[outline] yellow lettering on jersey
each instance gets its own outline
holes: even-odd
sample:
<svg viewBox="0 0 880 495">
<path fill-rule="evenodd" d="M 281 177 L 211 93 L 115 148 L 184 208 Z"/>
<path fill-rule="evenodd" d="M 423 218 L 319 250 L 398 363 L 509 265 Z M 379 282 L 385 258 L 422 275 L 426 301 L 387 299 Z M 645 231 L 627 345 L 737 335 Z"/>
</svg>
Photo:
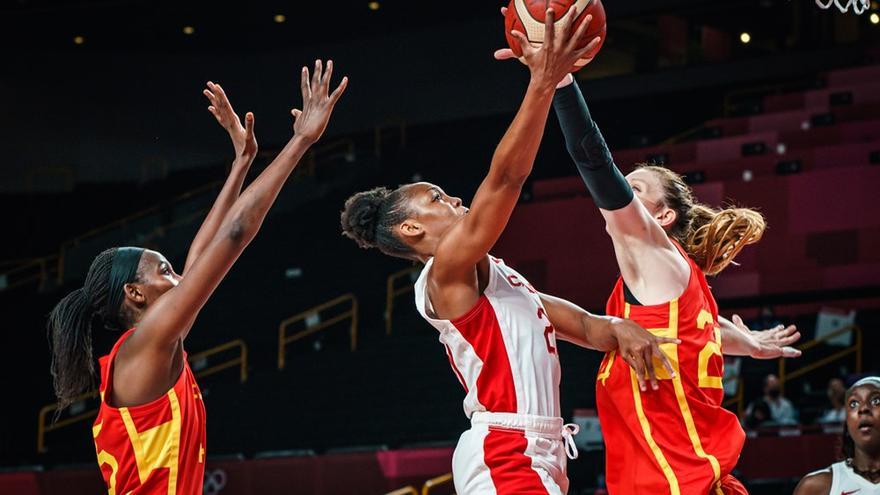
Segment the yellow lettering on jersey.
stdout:
<svg viewBox="0 0 880 495">
<path fill-rule="evenodd" d="M 149 475 L 154 469 L 169 468 L 168 495 L 175 495 L 178 472 L 181 425 L 181 415 L 179 403 L 175 390 L 171 388 L 166 395 L 170 405 L 172 416 L 172 420 L 141 432 L 137 431 L 128 408 L 120 408 L 119 411 L 125 425 L 129 438 L 132 443 L 140 482 L 144 483 Z"/>
<path fill-rule="evenodd" d="M 698 382 L 700 387 L 705 388 L 714 388 L 719 389 L 723 388 L 721 376 L 709 375 L 708 369 L 709 361 L 713 355 L 722 356 L 720 341 L 720 331 L 716 326 L 713 331 L 713 340 L 708 341 L 698 356 Z M 702 309 L 697 318 L 697 327 L 704 330 L 708 324 L 714 327 L 714 321 L 711 314 L 707 310 Z"/>
<path fill-rule="evenodd" d="M 691 412 L 679 372 L 673 380 L 674 389 L 678 404 L 691 442 L 695 453 L 699 457 L 708 461 L 712 468 L 714 476 L 713 484 L 718 482 L 720 478 L 720 465 L 716 457 L 710 454 L 706 453 L 702 446 L 700 438 Z M 677 334 L 678 324 L 678 300 L 674 300 L 674 305 L 670 303 L 670 327 L 675 329 Z M 696 321 L 712 322 L 711 314 L 702 309 Z M 703 313 L 706 313 L 709 317 L 708 321 Z M 701 365 L 699 369 L 701 374 L 703 369 Z M 699 358 L 702 362 L 702 351 Z M 702 382 L 702 374 L 699 382 Z"/>
<path fill-rule="evenodd" d="M 105 450 L 102 450 L 97 453 L 97 460 L 99 465 L 99 469 L 105 464 L 111 467 L 111 472 L 108 483 L 108 495 L 116 495 L 116 473 L 118 469 L 118 463 L 114 456 Z M 103 426 L 103 422 L 93 426 L 93 438 L 97 439 Z"/>
</svg>

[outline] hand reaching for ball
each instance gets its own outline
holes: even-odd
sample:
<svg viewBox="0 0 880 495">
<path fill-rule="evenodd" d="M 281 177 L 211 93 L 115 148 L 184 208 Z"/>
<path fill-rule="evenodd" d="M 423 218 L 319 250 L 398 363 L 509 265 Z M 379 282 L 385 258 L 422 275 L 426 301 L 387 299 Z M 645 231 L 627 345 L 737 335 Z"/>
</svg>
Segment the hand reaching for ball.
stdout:
<svg viewBox="0 0 880 495">
<path fill-rule="evenodd" d="M 572 2 L 569 10 L 555 26 L 555 37 L 565 39 L 572 30 L 576 31 L 568 39 L 576 47 L 583 46 L 584 51 L 574 64 L 569 72 L 574 72 L 582 68 L 593 60 L 604 42 L 605 28 L 605 17 L 604 10 L 600 1 L 596 0 L 587 8 L 587 12 L 575 11 L 576 2 Z M 514 35 L 512 31 L 520 31 L 519 27 L 525 27 L 526 23 L 533 24 L 539 19 L 538 14 L 527 0 L 521 5 L 514 0 L 510 2 L 511 7 L 502 7 L 500 11 L 505 20 L 506 29 L 511 33 L 507 36 L 509 47 L 495 51 L 494 56 L 495 60 L 506 60 L 516 58 L 526 64 L 520 37 Z M 530 44 L 533 48 L 538 48 L 545 37 L 535 33 L 535 28 L 531 27 L 528 31 L 531 39 Z M 572 79 L 568 73 L 559 83 L 557 87 L 571 83 Z M 578 19 L 579 15 L 584 17 L 579 23 Z M 598 14 L 598 21 L 593 17 Z M 546 16 L 544 29 L 546 33 Z M 515 7 L 515 11 L 508 10 Z M 592 38 L 590 33 L 595 34 Z"/>
</svg>

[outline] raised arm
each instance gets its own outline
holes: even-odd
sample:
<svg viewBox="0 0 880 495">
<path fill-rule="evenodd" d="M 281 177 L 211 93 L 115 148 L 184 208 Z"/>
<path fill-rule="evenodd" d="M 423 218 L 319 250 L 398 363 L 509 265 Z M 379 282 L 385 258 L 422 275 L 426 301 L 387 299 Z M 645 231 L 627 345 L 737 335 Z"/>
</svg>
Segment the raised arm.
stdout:
<svg viewBox="0 0 880 495">
<path fill-rule="evenodd" d="M 598 127 L 592 118 L 580 89 L 569 74 L 557 90 L 553 104 L 565 137 L 566 146 L 580 174 L 606 222 L 606 230 L 612 239 L 618 264 L 625 283 L 642 304 L 653 304 L 662 302 L 678 297 L 687 285 L 690 272 L 688 264 L 679 253 L 662 228 L 645 206 L 635 195 L 633 189 L 615 164 L 605 141 Z"/>
<path fill-rule="evenodd" d="M 598 38 L 586 47 L 577 50 L 576 43 L 588 26 L 589 20 L 581 24 L 576 33 L 572 33 L 575 9 L 571 9 L 560 22 L 562 28 L 558 35 L 554 32 L 554 15 L 551 9 L 546 14 L 544 43 L 534 48 L 522 33 L 514 31 L 514 35 L 520 43 L 531 74 L 529 85 L 522 103 L 513 121 L 497 147 L 488 173 L 476 192 L 468 214 L 444 237 L 435 254 L 433 277 L 441 284 L 445 281 L 457 281 L 473 276 L 474 265 L 484 257 L 497 240 L 507 224 L 525 181 L 531 172 L 544 130 L 556 83 L 570 68 L 576 60 L 598 43 Z"/>
<path fill-rule="evenodd" d="M 609 316 L 596 316 L 566 300 L 541 293 L 540 297 L 548 318 L 556 331 L 558 337 L 581 347 L 607 352 L 618 349 L 622 358 L 635 370 L 640 389 L 646 390 L 646 375 L 654 390 L 658 388 L 654 360 L 664 366 L 671 376 L 675 375 L 674 369 L 660 345 L 679 345 L 681 340 L 656 336 L 647 331 L 633 321 Z"/>
<path fill-rule="evenodd" d="M 258 146 L 254 133 L 254 115 L 249 111 L 245 117 L 246 126 L 242 126 L 240 119 L 233 109 L 222 87 L 209 81 L 203 93 L 210 101 L 208 109 L 220 124 L 228 133 L 233 143 L 235 155 L 229 174 L 218 196 L 195 237 L 190 247 L 183 273 L 187 274 L 189 269 L 215 235 L 218 229 L 232 205 L 239 196 L 245 179 L 258 150 Z"/>
<path fill-rule="evenodd" d="M 321 61 L 316 61 L 314 76 L 310 79 L 308 69 L 304 67 L 302 73 L 303 110 L 292 110 L 295 120 L 294 135 L 277 157 L 235 201 L 217 230 L 216 234 L 193 264 L 178 286 L 168 291 L 151 306 L 140 322 L 137 330 L 130 339 L 139 341 L 132 347 L 149 352 L 153 349 L 159 357 L 186 336 L 198 313 L 230 268 L 257 233 L 268 211 L 291 173 L 307 149 L 323 134 L 335 104 L 347 86 L 346 77 L 332 94 L 327 94 L 332 73 L 332 61 L 328 63 L 327 72 L 322 71 Z"/>
</svg>

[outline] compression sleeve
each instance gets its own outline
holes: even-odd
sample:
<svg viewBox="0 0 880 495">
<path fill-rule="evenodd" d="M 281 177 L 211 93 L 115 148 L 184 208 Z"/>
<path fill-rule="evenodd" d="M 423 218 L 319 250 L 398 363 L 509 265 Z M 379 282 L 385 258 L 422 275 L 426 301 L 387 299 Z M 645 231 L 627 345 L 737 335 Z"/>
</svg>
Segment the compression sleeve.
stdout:
<svg viewBox="0 0 880 495">
<path fill-rule="evenodd" d="M 613 161 L 610 151 L 597 125 L 592 119 L 586 103 L 577 83 L 575 82 L 558 89 L 552 101 L 566 141 L 566 147 L 597 206 L 606 210 L 616 210 L 626 206 L 633 200 L 633 191 Z"/>
</svg>

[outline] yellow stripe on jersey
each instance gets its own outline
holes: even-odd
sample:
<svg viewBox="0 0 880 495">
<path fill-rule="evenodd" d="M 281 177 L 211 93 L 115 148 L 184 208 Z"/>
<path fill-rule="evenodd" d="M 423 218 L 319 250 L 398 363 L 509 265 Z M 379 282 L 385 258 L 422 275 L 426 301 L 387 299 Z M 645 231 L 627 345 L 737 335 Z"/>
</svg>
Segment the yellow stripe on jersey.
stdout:
<svg viewBox="0 0 880 495">
<path fill-rule="evenodd" d="M 680 495 L 680 490 L 677 478 L 674 472 L 662 451 L 653 438 L 649 421 L 644 413 L 638 381 L 635 371 L 631 369 L 631 384 L 636 412 L 641 426 L 644 437 L 649 446 L 669 485 L 671 495 Z M 625 303 L 624 318 L 629 318 L 631 308 L 629 303 Z M 677 367 L 678 360 L 676 351 L 675 367 Z M 673 334 L 673 338 L 678 337 Z"/>
<path fill-rule="evenodd" d="M 713 484 L 717 489 L 717 484 L 720 478 L 720 465 L 715 457 L 705 452 L 702 446 L 688 403 L 686 394 L 681 381 L 681 374 L 677 368 L 676 362 L 676 375 L 673 381 L 674 388 L 678 404 L 691 442 L 695 453 L 699 457 L 708 460 L 713 470 L 714 476 Z M 678 309 L 678 300 L 674 299 L 670 304 L 669 326 L 673 333 L 677 334 L 679 318 Z"/>
<path fill-rule="evenodd" d="M 179 464 L 179 451 L 181 428 L 181 418 L 180 407 L 175 390 L 173 388 L 166 393 L 173 418 L 169 421 L 161 424 L 142 432 L 137 431 L 128 408 L 118 408 L 133 448 L 140 482 L 144 483 L 149 475 L 154 469 L 165 468 L 169 469 L 168 495 L 176 495 L 176 488 Z"/>
</svg>

